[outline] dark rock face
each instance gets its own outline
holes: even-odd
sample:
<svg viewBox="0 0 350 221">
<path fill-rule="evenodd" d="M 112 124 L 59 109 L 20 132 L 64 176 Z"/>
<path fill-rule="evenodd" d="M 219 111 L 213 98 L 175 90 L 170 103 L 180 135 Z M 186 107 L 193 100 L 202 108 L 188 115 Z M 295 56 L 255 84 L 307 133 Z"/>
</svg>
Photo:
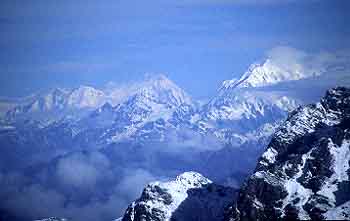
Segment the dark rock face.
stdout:
<svg viewBox="0 0 350 221">
<path fill-rule="evenodd" d="M 328 91 L 320 103 L 299 108 L 291 113 L 286 121 L 274 135 L 266 151 L 261 157 L 254 173 L 245 183 L 240 191 L 237 202 L 226 211 L 225 220 L 253 220 L 300 219 L 350 219 L 350 183 L 349 179 L 350 171 L 350 89 L 339 87 Z"/>
</svg>

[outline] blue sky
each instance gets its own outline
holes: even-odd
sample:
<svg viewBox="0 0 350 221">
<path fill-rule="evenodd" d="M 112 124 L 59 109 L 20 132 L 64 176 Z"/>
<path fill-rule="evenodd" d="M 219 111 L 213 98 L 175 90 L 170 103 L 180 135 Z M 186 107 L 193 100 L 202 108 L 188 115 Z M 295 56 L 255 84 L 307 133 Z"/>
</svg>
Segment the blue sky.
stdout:
<svg viewBox="0 0 350 221">
<path fill-rule="evenodd" d="M 141 1 L 129 0 L 125 1 L 109 0 L 104 1 L 80 0 L 72 1 L 64 0 L 58 1 L 36 0 L 29 1 L 9 0 L 2 0 L 0 10 L 0 96 L 24 96 L 39 90 L 58 86 L 63 87 L 72 87 L 82 84 L 100 86 L 109 81 L 126 82 L 141 78 L 146 73 L 164 73 L 196 98 L 203 98 L 213 94 L 222 80 L 240 76 L 251 63 L 263 57 L 267 50 L 282 45 L 297 48 L 308 52 L 333 51 L 350 48 L 350 2 L 345 0 L 311 0 L 307 1 L 285 0 L 215 0 Z"/>
</svg>

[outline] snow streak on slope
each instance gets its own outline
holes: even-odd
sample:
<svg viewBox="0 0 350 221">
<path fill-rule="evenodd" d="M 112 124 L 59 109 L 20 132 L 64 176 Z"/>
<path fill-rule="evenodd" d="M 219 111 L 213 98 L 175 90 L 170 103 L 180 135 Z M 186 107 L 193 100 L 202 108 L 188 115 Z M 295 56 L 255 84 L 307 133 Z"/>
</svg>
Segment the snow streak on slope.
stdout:
<svg viewBox="0 0 350 221">
<path fill-rule="evenodd" d="M 297 109 L 290 114 L 287 120 L 274 135 L 267 149 L 260 159 L 255 172 L 243 186 L 237 203 L 238 211 L 232 210 L 233 215 L 229 218 L 244 219 L 278 219 L 282 218 L 291 219 L 317 219 L 344 218 L 349 219 L 348 203 L 350 199 L 348 192 L 350 187 L 349 173 L 350 153 L 349 130 L 350 120 L 350 88 L 338 87 L 328 91 L 323 99 L 317 104 L 309 105 Z"/>
</svg>

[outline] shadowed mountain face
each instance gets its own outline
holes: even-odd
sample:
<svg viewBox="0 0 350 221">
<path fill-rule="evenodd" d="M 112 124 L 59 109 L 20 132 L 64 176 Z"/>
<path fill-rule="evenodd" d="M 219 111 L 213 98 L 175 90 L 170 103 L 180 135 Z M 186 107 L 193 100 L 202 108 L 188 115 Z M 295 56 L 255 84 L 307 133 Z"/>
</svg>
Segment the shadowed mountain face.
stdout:
<svg viewBox="0 0 350 221">
<path fill-rule="evenodd" d="M 239 194 L 237 204 L 232 206 L 225 220 L 260 220 L 285 218 L 290 219 L 350 219 L 350 183 L 349 179 L 350 171 L 350 89 L 339 87 L 328 91 L 325 97 L 319 103 L 302 107 L 292 112 L 273 137 L 265 152 L 260 159 L 254 173 L 244 184 Z"/>
</svg>

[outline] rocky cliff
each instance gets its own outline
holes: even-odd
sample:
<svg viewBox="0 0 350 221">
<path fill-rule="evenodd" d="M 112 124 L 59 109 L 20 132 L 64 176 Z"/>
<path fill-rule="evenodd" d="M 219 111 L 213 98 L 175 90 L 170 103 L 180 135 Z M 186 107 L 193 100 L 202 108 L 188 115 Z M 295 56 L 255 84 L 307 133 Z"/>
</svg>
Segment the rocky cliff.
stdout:
<svg viewBox="0 0 350 221">
<path fill-rule="evenodd" d="M 245 183 L 241 189 L 236 203 L 232 205 L 226 214 L 225 220 L 229 221 L 236 220 L 274 220 L 282 218 L 289 219 L 350 219 L 350 183 L 349 179 L 350 173 L 350 89 L 339 87 L 328 91 L 323 99 L 318 103 L 305 106 L 297 109 L 291 113 L 286 121 L 274 135 L 265 152 L 261 157 L 254 173 Z"/>
</svg>

